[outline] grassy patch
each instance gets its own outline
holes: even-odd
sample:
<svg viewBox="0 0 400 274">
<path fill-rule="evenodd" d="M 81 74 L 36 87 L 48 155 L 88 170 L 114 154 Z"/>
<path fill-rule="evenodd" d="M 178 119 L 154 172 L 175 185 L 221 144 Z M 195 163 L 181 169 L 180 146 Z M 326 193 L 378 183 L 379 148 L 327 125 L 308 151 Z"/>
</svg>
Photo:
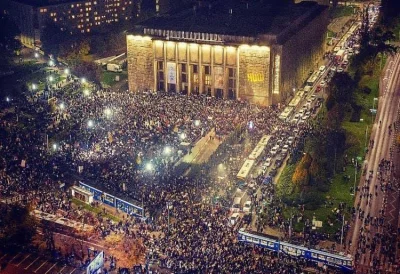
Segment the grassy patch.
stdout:
<svg viewBox="0 0 400 274">
<path fill-rule="evenodd" d="M 115 80 L 116 76 L 119 76 L 119 81 L 123 81 L 123 80 L 127 79 L 127 73 L 125 72 L 118 73 L 107 71 L 103 71 L 102 80 L 103 83 L 109 86 L 111 86 L 114 84 L 118 82 L 116 81 Z"/>
<path fill-rule="evenodd" d="M 285 196 L 291 195 L 293 192 L 293 190 L 292 177 L 295 170 L 296 166 L 295 164 L 289 164 L 284 167 L 276 185 L 277 189 L 277 193 L 280 197 Z"/>
<path fill-rule="evenodd" d="M 84 209 L 91 212 L 95 213 L 96 215 L 100 213 L 105 217 L 112 220 L 116 222 L 119 222 L 121 219 L 118 217 L 114 215 L 108 214 L 110 213 L 103 214 L 103 211 L 101 207 L 93 207 L 77 199 L 73 198 L 72 201 L 75 205 L 80 206 Z"/>
<path fill-rule="evenodd" d="M 354 14 L 354 7 L 350 6 L 337 6 L 337 7 L 331 10 L 331 14 L 330 15 L 332 19 L 346 16 L 350 16 Z"/>
</svg>

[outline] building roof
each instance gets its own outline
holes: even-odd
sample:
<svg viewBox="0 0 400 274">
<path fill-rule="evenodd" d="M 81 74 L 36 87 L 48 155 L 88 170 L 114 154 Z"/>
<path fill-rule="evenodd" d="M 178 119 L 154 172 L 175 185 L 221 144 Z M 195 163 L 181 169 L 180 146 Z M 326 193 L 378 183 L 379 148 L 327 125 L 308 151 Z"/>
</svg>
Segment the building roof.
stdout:
<svg viewBox="0 0 400 274">
<path fill-rule="evenodd" d="M 77 3 L 84 2 L 84 0 L 11 0 L 11 1 L 24 4 L 27 5 L 37 7 L 42 7 L 46 6 L 62 4 L 69 3 Z"/>
<path fill-rule="evenodd" d="M 238 0 L 225 0 L 216 2 L 204 7 L 186 10 L 176 13 L 165 14 L 150 19 L 140 24 L 142 27 L 160 29 L 211 33 L 232 35 L 255 36 L 261 34 L 278 34 L 298 19 L 311 10 L 320 10 L 326 8 L 314 2 L 302 2 L 298 4 L 291 4 L 280 6 L 276 6 L 266 3 L 269 1 L 250 0 L 246 2 Z"/>
</svg>

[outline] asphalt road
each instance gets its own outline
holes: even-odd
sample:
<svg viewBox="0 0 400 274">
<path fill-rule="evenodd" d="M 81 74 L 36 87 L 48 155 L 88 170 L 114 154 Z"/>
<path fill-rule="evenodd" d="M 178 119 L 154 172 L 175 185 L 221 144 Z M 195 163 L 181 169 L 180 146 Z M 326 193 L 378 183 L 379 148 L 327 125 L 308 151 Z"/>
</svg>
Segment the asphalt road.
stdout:
<svg viewBox="0 0 400 274">
<path fill-rule="evenodd" d="M 361 195 L 362 191 L 358 192 L 355 202 L 355 208 L 359 205 L 365 216 L 380 217 L 380 210 L 386 210 L 388 205 L 387 200 L 388 193 L 381 191 L 379 186 L 380 184 L 378 177 L 378 167 L 382 159 L 390 160 L 390 149 L 393 139 L 393 134 L 389 134 L 389 126 L 394 124 L 397 118 L 400 102 L 400 53 L 395 56 L 389 58 L 381 79 L 380 88 L 379 104 L 370 139 L 374 141 L 374 145 L 370 149 L 366 159 L 365 170 L 365 174 L 361 176 L 359 186 L 361 190 L 364 186 L 364 192 L 369 195 Z M 351 253 L 355 255 L 360 249 L 357 243 L 362 234 L 371 239 L 377 233 L 382 233 L 384 228 L 382 226 L 378 227 L 371 225 L 364 225 L 364 220 L 360 218 L 357 212 L 356 218 L 352 226 L 352 233 L 349 233 L 348 241 L 351 239 L 352 244 L 350 248 Z M 379 246 L 372 255 L 367 246 L 365 253 L 361 254 L 360 260 L 356 263 L 357 267 L 357 273 L 366 273 L 371 267 L 370 261 L 375 257 L 379 260 L 382 268 L 386 270 L 385 261 L 378 253 Z M 390 178 L 391 174 L 381 174 L 382 177 Z M 368 177 L 371 179 L 369 184 L 365 181 Z M 368 197 L 371 192 L 372 198 Z M 378 185 L 377 189 L 374 185 Z"/>
</svg>

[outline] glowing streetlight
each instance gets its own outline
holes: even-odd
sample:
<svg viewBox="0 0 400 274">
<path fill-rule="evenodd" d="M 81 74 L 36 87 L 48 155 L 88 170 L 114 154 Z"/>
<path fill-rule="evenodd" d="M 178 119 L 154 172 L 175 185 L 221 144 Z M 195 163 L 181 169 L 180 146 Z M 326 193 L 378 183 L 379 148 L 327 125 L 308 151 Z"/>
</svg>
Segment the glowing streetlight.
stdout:
<svg viewBox="0 0 400 274">
<path fill-rule="evenodd" d="M 94 122 L 92 120 L 88 120 L 87 125 L 89 128 L 90 128 L 94 126 Z"/>
<path fill-rule="evenodd" d="M 110 108 L 106 108 L 104 111 L 105 115 L 109 118 L 112 114 L 112 110 Z"/>
<path fill-rule="evenodd" d="M 88 89 L 84 89 L 83 92 L 83 93 L 85 96 L 89 96 L 90 95 L 90 91 Z"/>
<path fill-rule="evenodd" d="M 166 155 L 170 155 L 172 151 L 171 147 L 167 146 L 164 148 L 164 154 Z"/>
<path fill-rule="evenodd" d="M 151 162 L 147 163 L 145 167 L 147 171 L 151 171 L 153 168 L 153 166 Z"/>
<path fill-rule="evenodd" d="M 195 120 L 194 125 L 195 123 L 196 128 L 197 127 L 200 125 L 200 121 L 199 120 Z"/>
<path fill-rule="evenodd" d="M 36 84 L 32 84 L 32 90 L 36 90 L 37 89 L 37 85 Z"/>
<path fill-rule="evenodd" d="M 67 68 L 64 69 L 64 74 L 69 75 L 70 74 L 70 70 Z"/>
<path fill-rule="evenodd" d="M 183 141 L 186 137 L 186 134 L 185 133 L 182 133 L 181 132 L 180 137 Z"/>
<path fill-rule="evenodd" d="M 52 147 L 54 151 L 57 150 L 57 144 L 53 144 Z"/>
<path fill-rule="evenodd" d="M 35 58 L 39 58 L 39 54 L 36 52 L 35 51 L 34 56 Z"/>
<path fill-rule="evenodd" d="M 86 83 L 86 79 L 85 78 L 81 78 L 81 82 L 84 83 Z"/>
<path fill-rule="evenodd" d="M 64 103 L 60 103 L 59 108 L 62 110 L 66 109 L 65 108 L 65 104 Z"/>
<path fill-rule="evenodd" d="M 6 102 L 10 102 L 11 101 L 9 97 L 6 97 Z"/>
<path fill-rule="evenodd" d="M 54 78 L 51 74 L 48 79 L 50 82 L 54 81 Z"/>
<path fill-rule="evenodd" d="M 55 64 L 53 60 L 50 60 L 48 64 L 50 65 L 48 66 L 54 66 Z"/>
</svg>

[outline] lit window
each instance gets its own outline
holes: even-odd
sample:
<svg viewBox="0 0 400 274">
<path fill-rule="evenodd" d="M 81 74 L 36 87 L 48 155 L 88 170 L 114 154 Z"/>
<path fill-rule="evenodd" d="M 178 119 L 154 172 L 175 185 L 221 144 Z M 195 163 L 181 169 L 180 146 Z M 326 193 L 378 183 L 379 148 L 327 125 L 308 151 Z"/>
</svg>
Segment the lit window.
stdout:
<svg viewBox="0 0 400 274">
<path fill-rule="evenodd" d="M 72 3 L 71 8 L 74 8 L 74 5 Z"/>
<path fill-rule="evenodd" d="M 75 17 L 75 15 L 72 15 L 73 20 Z"/>
<path fill-rule="evenodd" d="M 90 29 L 88 27 L 87 32 L 90 32 Z"/>
<path fill-rule="evenodd" d="M 54 18 L 54 22 L 57 22 L 57 18 Z"/>
</svg>

